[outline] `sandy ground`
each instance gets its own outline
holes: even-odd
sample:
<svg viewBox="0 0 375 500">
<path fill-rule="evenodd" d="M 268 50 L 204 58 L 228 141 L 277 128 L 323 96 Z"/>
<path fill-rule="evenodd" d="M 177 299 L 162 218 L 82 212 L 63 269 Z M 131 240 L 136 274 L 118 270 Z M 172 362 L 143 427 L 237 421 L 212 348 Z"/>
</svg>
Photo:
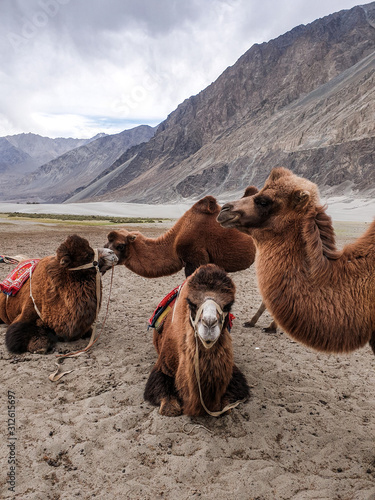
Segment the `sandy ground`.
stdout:
<svg viewBox="0 0 375 500">
<path fill-rule="evenodd" d="M 151 331 L 147 331 L 147 320 L 161 298 L 184 279 L 182 272 L 171 277 L 147 280 L 132 273 L 124 267 L 117 267 L 115 273 L 108 318 L 100 340 L 89 353 L 79 358 L 64 360 L 63 368 L 75 370 L 56 383 L 49 382 L 48 375 L 55 370 L 55 354 L 10 356 L 4 345 L 5 328 L 0 326 L 1 391 L 0 498 L 68 500 L 76 498 L 133 499 L 281 500 L 375 500 L 375 358 L 368 346 L 348 356 L 318 354 L 294 342 L 285 334 L 267 335 L 261 330 L 271 319 L 265 315 L 254 329 L 245 329 L 240 325 L 253 314 L 260 303 L 253 269 L 231 275 L 238 287 L 234 312 L 236 318 L 232 332 L 236 362 L 253 386 L 251 399 L 226 416 L 219 418 L 161 417 L 156 409 L 143 400 L 143 392 L 147 377 L 156 359 Z M 103 246 L 109 228 L 97 228 L 0 222 L 0 253 L 10 254 L 25 253 L 37 258 L 52 254 L 67 235 L 76 232 L 88 238 L 92 246 Z M 365 224 L 339 223 L 337 229 L 339 244 L 350 241 L 364 230 Z M 16 441 L 11 437 L 8 425 L 8 394 L 15 394 Z M 17 458 L 15 495 L 8 490 L 7 478 L 13 451 Z M 57 344 L 57 353 L 85 346 L 87 339 L 69 344 Z M 161 225 L 141 227 L 145 235 L 156 236 L 166 229 Z M 107 300 L 111 275 L 104 275 L 104 301 Z M 10 272 L 11 266 L 1 264 L 0 280 Z M 103 306 L 99 323 L 103 321 L 105 310 Z"/>
</svg>

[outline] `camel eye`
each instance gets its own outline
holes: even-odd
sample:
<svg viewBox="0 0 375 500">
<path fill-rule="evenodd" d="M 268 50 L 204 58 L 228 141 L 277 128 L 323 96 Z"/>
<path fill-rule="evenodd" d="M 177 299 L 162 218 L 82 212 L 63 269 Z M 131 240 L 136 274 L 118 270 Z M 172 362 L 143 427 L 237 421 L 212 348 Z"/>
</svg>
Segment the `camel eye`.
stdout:
<svg viewBox="0 0 375 500">
<path fill-rule="evenodd" d="M 187 298 L 188 305 L 190 310 L 192 314 L 193 317 L 196 313 L 197 309 L 197 305 L 192 302 Z"/>
<path fill-rule="evenodd" d="M 118 246 L 117 244 L 116 250 L 118 250 L 120 252 L 124 250 L 125 250 L 125 244 L 119 244 Z"/>
<path fill-rule="evenodd" d="M 266 197 L 265 197 L 262 196 L 254 198 L 254 200 L 255 204 L 262 207 L 266 207 L 272 204 L 272 200 Z"/>
<path fill-rule="evenodd" d="M 232 301 L 228 303 L 223 307 L 222 311 L 223 309 L 223 312 L 228 312 L 230 311 L 232 306 L 234 302 Z"/>
</svg>

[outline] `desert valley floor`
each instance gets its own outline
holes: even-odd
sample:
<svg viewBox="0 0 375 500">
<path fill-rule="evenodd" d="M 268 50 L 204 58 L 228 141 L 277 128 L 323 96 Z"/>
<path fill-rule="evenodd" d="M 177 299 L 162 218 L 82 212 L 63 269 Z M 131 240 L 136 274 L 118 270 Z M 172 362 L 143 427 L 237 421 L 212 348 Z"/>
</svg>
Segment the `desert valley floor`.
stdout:
<svg viewBox="0 0 375 500">
<path fill-rule="evenodd" d="M 147 320 L 162 297 L 185 279 L 183 273 L 159 279 L 144 279 L 119 266 L 115 270 L 108 317 L 99 341 L 86 355 L 63 361 L 63 368 L 72 372 L 53 384 L 47 376 L 56 369 L 56 352 L 67 352 L 87 345 L 87 340 L 57 344 L 55 353 L 44 355 L 9 355 L 4 344 L 5 327 L 0 327 L 1 388 L 0 497 L 26 500 L 117 499 L 154 500 L 158 499 L 259 500 L 375 500 L 375 358 L 369 346 L 347 356 L 323 355 L 294 342 L 284 333 L 266 334 L 261 329 L 270 322 L 270 315 L 264 315 L 256 328 L 246 329 L 241 326 L 257 309 L 261 301 L 253 268 L 232 275 L 237 291 L 233 313 L 236 317 L 232 332 L 235 360 L 252 386 L 250 400 L 221 418 L 162 417 L 157 409 L 143 400 L 143 389 L 156 357 L 152 341 L 152 332 L 147 330 Z M 78 233 L 87 238 L 93 247 L 104 246 L 109 226 L 98 227 L 10 222 L 2 220 L 0 224 L 0 254 L 26 254 L 35 258 L 52 254 L 68 234 Z M 15 393 L 16 419 L 16 455 L 17 461 L 15 494 L 8 490 L 7 478 L 9 454 L 7 420 L 8 390 Z M 365 223 L 335 223 L 339 247 L 361 234 L 365 228 Z M 165 223 L 137 227 L 147 236 L 157 236 L 166 229 Z M 108 272 L 103 279 L 103 305 L 99 320 L 99 329 L 104 317 L 111 276 Z M 13 267 L 0 264 L 0 280 L 4 279 Z"/>
</svg>

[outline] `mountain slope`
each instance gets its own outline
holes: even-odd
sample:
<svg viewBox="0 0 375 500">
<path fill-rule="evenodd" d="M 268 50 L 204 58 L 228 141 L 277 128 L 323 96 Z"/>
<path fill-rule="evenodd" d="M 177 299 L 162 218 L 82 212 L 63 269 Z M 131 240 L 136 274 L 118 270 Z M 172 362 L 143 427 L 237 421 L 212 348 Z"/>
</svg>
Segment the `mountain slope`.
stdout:
<svg viewBox="0 0 375 500">
<path fill-rule="evenodd" d="M 141 126 L 113 135 L 107 135 L 75 148 L 43 165 L 20 182 L 17 191 L 17 200 L 31 200 L 57 202 L 63 202 L 69 193 L 75 191 L 78 186 L 84 186 L 95 178 L 118 158 L 125 150 L 134 145 L 148 140 L 154 133 L 154 128 L 147 126 Z"/>
<path fill-rule="evenodd" d="M 0 173 L 9 175 L 16 170 L 21 170 L 25 165 L 25 169 L 29 170 L 35 167 L 35 162 L 33 158 L 28 154 L 22 150 L 15 146 L 5 137 L 0 137 Z"/>
<path fill-rule="evenodd" d="M 93 139 L 58 138 L 54 139 L 30 133 L 24 133 L 5 137 L 12 145 L 27 154 L 32 158 L 37 166 L 40 166 L 57 157 L 75 148 L 90 142 Z"/>
<path fill-rule="evenodd" d="M 270 42 L 255 45 L 213 83 L 199 94 L 184 101 L 159 127 L 155 136 L 131 157 L 125 153 L 109 170 L 113 175 L 93 197 L 97 199 L 145 202 L 162 202 L 187 198 L 197 198 L 208 193 L 222 196 L 241 192 L 244 186 L 251 183 L 261 185 L 272 167 L 282 164 L 314 180 L 325 190 L 346 181 L 356 190 L 364 190 L 371 182 L 375 188 L 372 148 L 375 144 L 375 106 L 374 83 L 375 61 L 375 2 L 339 12 L 318 20 L 306 26 L 300 26 Z"/>
</svg>

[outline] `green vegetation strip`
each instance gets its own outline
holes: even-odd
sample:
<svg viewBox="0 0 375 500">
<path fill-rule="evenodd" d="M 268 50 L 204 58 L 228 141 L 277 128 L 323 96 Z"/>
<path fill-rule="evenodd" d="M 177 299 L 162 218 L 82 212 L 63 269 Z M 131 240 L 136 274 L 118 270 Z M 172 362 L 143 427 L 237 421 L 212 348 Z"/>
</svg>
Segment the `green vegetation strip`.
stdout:
<svg viewBox="0 0 375 500">
<path fill-rule="evenodd" d="M 121 217 L 89 215 L 76 215 L 54 214 L 40 214 L 12 212 L 13 213 L 0 214 L 1 217 L 9 218 L 13 218 L 25 220 L 30 219 L 41 219 L 43 222 L 48 221 L 68 221 L 77 222 L 82 221 L 97 224 L 103 223 L 114 224 L 130 224 L 149 223 L 164 222 L 172 219 L 163 218 L 157 219 L 138 217 Z"/>
</svg>

